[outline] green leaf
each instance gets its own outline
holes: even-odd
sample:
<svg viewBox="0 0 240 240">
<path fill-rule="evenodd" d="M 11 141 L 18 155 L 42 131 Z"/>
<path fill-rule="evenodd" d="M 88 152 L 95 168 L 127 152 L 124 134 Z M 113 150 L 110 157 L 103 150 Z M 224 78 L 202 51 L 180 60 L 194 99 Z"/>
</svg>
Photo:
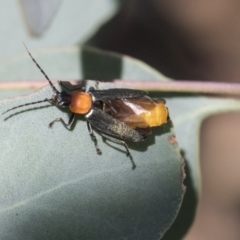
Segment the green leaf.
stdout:
<svg viewBox="0 0 240 240">
<path fill-rule="evenodd" d="M 22 0 L 18 1 L 1 1 L 0 8 L 1 21 L 5 23 L 0 29 L 0 61 L 4 61 L 9 58 L 17 54 L 25 53 L 22 43 L 24 41 L 30 49 L 36 49 L 40 47 L 44 47 L 67 46 L 79 43 L 83 44 L 98 28 L 110 19 L 116 14 L 120 7 L 122 0 L 103 0 L 99 1 L 91 0 L 85 0 L 61 1 L 60 7 L 56 5 L 58 0 L 49 0 L 45 1 L 41 0 Z"/>
<path fill-rule="evenodd" d="M 100 157 L 96 152 L 87 130 L 86 123 L 83 116 L 78 116 L 76 121 L 70 130 L 63 127 L 61 123 L 56 123 L 51 130 L 47 126 L 53 119 L 61 117 L 67 121 L 69 114 L 69 110 L 63 111 L 46 103 L 17 109 L 2 116 L 0 127 L 1 150 L 0 173 L 1 182 L 0 209 L 0 239 L 104 239 L 134 239 L 143 240 L 160 238 L 171 225 L 179 210 L 185 190 L 183 183 L 184 174 L 183 167 L 183 160 L 170 123 L 164 126 L 155 128 L 152 135 L 140 144 L 128 143 L 136 168 L 132 171 L 132 163 L 121 146 L 103 141 L 99 134 L 95 133 L 102 153 Z M 40 51 L 32 54 L 51 79 L 72 80 L 84 78 L 112 79 L 120 77 L 130 80 L 138 79 L 144 81 L 148 79 L 162 80 L 167 81 L 164 77 L 142 63 L 131 58 L 108 54 L 96 50 L 72 48 L 63 48 L 50 51 Z M 0 75 L 2 79 L 42 79 L 42 76 L 27 54 L 11 61 L 0 67 Z M 27 96 L 0 101 L 0 113 L 14 106 L 51 97 L 52 89 L 48 86 Z M 178 110 L 179 105 L 172 100 L 168 106 L 171 114 L 175 117 L 174 111 Z M 110 83 L 101 83 L 100 88 L 121 87 Z M 183 225 L 183 230 L 187 230 L 188 225 Z"/>
<path fill-rule="evenodd" d="M 30 31 L 33 35 L 37 36 L 41 35 L 44 31 L 49 25 L 53 19 L 62 1 L 63 0 L 50 0 L 46 2 L 45 1 L 37 0 L 33 1 L 25 0 L 21 0 L 22 9 L 25 19 Z"/>
<path fill-rule="evenodd" d="M 221 113 L 238 112 L 240 111 L 240 101 L 232 99 L 195 96 L 190 96 L 188 97 L 177 97 L 167 100 L 168 106 L 171 111 L 171 117 L 174 123 L 176 134 L 181 150 L 184 154 L 184 157 L 186 161 L 186 171 L 187 177 L 185 181 L 187 188 L 182 206 L 178 216 L 171 229 L 171 231 L 167 232 L 163 239 L 169 239 L 174 240 L 180 239 L 178 235 L 183 236 L 186 230 L 181 227 L 188 224 L 191 225 L 194 215 L 193 209 L 196 208 L 197 199 L 201 191 L 201 179 L 199 161 L 199 143 L 201 122 L 208 116 Z"/>
</svg>

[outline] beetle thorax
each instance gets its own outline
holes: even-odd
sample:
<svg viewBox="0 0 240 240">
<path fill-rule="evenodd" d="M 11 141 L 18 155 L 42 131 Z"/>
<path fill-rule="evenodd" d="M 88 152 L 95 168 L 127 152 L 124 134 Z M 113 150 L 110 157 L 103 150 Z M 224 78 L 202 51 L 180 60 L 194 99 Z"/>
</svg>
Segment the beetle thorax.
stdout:
<svg viewBox="0 0 240 240">
<path fill-rule="evenodd" d="M 69 106 L 70 110 L 74 113 L 80 114 L 84 114 L 88 113 L 91 108 L 92 104 L 92 98 L 90 94 L 86 92 L 74 91 L 72 92 L 71 93 L 71 104 Z"/>
</svg>

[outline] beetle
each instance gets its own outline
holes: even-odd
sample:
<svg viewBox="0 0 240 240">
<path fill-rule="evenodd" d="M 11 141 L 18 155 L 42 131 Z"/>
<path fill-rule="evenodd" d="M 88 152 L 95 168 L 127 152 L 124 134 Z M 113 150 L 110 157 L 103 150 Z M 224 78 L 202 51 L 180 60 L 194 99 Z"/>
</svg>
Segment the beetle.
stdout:
<svg viewBox="0 0 240 240">
<path fill-rule="evenodd" d="M 131 156 L 127 145 L 125 141 L 140 142 L 144 140 L 147 136 L 151 134 L 151 128 L 160 126 L 168 122 L 169 116 L 168 109 L 165 105 L 165 99 L 153 99 L 149 97 L 145 91 L 125 88 L 99 89 L 98 84 L 96 80 L 96 86 L 88 89 L 88 91 L 83 87 L 73 89 L 69 89 L 62 81 L 57 82 L 65 89 L 60 92 L 53 84 L 47 75 L 39 65 L 25 45 L 26 50 L 33 61 L 45 77 L 53 91 L 52 97 L 37 101 L 19 105 L 5 111 L 1 114 L 4 114 L 14 109 L 43 102 L 47 102 L 60 108 L 69 107 L 71 114 L 67 123 L 62 118 L 58 118 L 49 123 L 50 128 L 57 122 L 61 122 L 65 127 L 69 127 L 74 121 L 74 117 L 78 114 L 84 115 L 86 120 L 89 134 L 95 146 L 97 153 L 102 154 L 97 144 L 97 140 L 93 132 L 92 127 L 98 131 L 105 139 L 121 145 L 125 147 L 127 156 Z"/>
</svg>

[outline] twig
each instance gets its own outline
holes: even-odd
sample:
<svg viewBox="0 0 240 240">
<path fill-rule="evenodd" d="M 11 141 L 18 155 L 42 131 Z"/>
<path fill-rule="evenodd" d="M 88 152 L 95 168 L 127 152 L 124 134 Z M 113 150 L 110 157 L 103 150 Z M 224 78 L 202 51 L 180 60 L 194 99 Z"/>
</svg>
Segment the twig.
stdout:
<svg viewBox="0 0 240 240">
<path fill-rule="evenodd" d="M 112 81 L 116 84 L 125 85 L 136 89 L 140 89 L 148 91 L 176 92 L 181 93 L 185 92 L 186 93 L 194 93 L 213 94 L 238 95 L 240 96 L 240 83 L 213 82 L 199 81 L 163 81 L 143 80 L 141 81 L 116 79 Z M 48 84 L 43 81 L 20 81 L 8 82 L 0 81 L 0 90 L 21 89 L 38 89 Z M 79 81 L 69 81 L 73 84 L 77 84 Z"/>
<path fill-rule="evenodd" d="M 240 84 L 238 83 L 206 82 L 205 80 L 204 82 L 198 81 L 167 81 L 163 82 L 157 81 L 126 81 L 122 82 L 121 80 L 115 80 L 114 83 L 118 84 L 122 84 L 130 86 L 134 88 L 139 89 L 150 91 L 174 92 L 196 93 L 213 94 L 239 95 L 240 97 Z"/>
</svg>

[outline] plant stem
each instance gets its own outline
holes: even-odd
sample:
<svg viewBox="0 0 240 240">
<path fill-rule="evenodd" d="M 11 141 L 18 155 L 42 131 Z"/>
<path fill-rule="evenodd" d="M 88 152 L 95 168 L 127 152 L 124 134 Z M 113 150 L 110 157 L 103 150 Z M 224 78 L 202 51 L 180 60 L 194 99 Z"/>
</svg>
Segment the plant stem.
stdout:
<svg viewBox="0 0 240 240">
<path fill-rule="evenodd" d="M 128 80 L 115 79 L 113 82 L 120 85 L 125 85 L 136 89 L 140 89 L 148 91 L 174 92 L 183 93 L 192 93 L 213 94 L 218 94 L 233 95 L 240 96 L 240 83 L 213 82 L 199 81 L 173 81 L 141 80 L 143 81 Z M 45 81 L 22 81 L 0 82 L 0 90 L 19 89 L 24 89 L 28 88 L 33 89 L 37 89 L 47 85 Z M 71 81 L 74 85 L 78 83 L 78 81 Z"/>
<path fill-rule="evenodd" d="M 174 92 L 187 93 L 192 93 L 213 94 L 240 95 L 240 83 L 213 82 L 191 81 L 167 81 L 163 82 L 157 81 L 129 81 L 115 80 L 114 83 L 118 84 L 122 84 L 133 87 L 133 88 L 145 90 L 150 91 Z"/>
</svg>

